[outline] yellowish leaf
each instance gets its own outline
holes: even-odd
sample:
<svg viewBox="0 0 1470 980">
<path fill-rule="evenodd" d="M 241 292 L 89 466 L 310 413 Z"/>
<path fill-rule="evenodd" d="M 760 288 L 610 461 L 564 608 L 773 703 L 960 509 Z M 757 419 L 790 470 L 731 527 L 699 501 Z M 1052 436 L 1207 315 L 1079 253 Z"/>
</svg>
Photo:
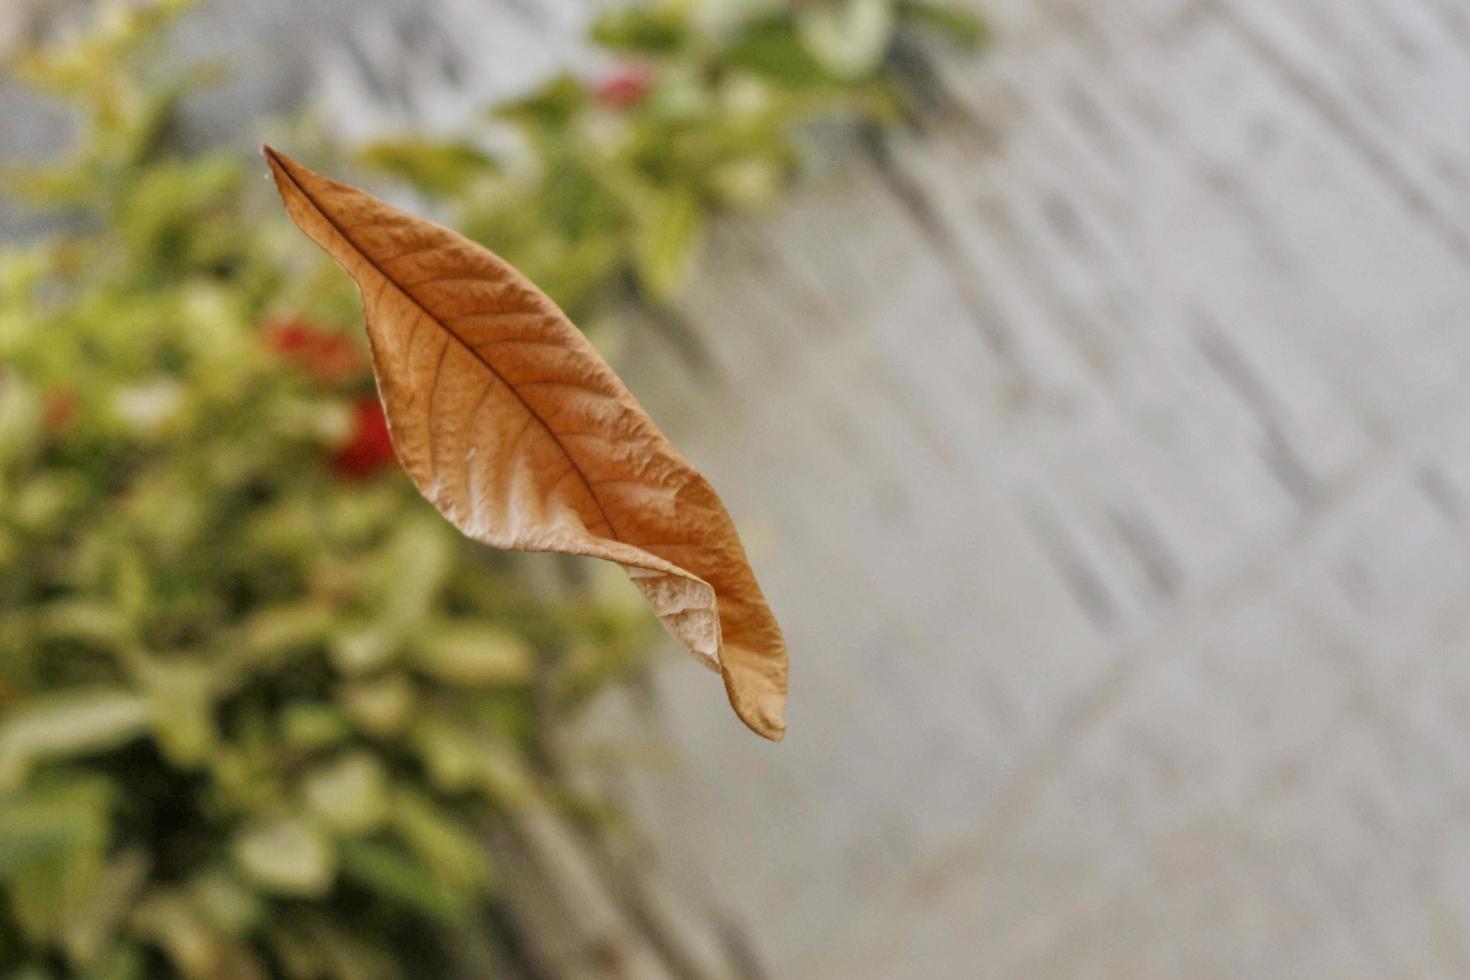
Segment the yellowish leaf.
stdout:
<svg viewBox="0 0 1470 980">
<path fill-rule="evenodd" d="M 723 676 L 732 707 L 751 729 L 773 740 L 783 735 L 788 660 L 782 634 L 755 581 L 732 521 L 711 485 L 678 454 L 615 374 L 555 304 L 505 261 L 459 234 L 389 206 L 356 188 L 328 179 L 267 148 L 267 159 L 290 218 L 356 280 L 363 297 L 374 367 L 398 457 L 420 491 L 466 535 L 495 547 L 587 555 L 623 565 L 673 636 Z"/>
<path fill-rule="evenodd" d="M 14 790 L 24 783 L 33 765 L 41 761 L 109 750 L 126 743 L 146 732 L 149 720 L 149 709 L 145 699 L 129 691 L 111 688 L 80 688 L 67 690 L 32 700 L 9 714 L 0 727 L 0 791 Z"/>
<path fill-rule="evenodd" d="M 446 683 L 472 687 L 524 683 L 530 680 L 534 653 L 529 643 L 519 635 L 508 630 L 482 624 L 464 625 L 453 622 L 434 622 L 425 627 L 414 646 L 413 665 L 432 678 Z"/>
<path fill-rule="evenodd" d="M 366 751 L 357 751 L 345 755 L 307 773 L 302 782 L 302 793 L 309 810 L 331 829 L 341 835 L 352 836 L 367 834 L 377 829 L 387 817 L 389 809 L 389 784 L 388 775 L 378 757 Z"/>
<path fill-rule="evenodd" d="M 282 895 L 310 898 L 323 896 L 331 887 L 337 871 L 337 857 L 330 839 L 317 825 L 299 817 L 282 816 L 253 823 L 242 830 L 233 843 L 232 854 L 236 866 L 257 886 Z"/>
</svg>

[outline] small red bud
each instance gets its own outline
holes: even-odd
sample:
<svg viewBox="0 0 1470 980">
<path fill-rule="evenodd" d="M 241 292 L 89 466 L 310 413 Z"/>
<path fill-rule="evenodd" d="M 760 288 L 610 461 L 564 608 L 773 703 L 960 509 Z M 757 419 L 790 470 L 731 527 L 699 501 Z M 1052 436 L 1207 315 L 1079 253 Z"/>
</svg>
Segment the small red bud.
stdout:
<svg viewBox="0 0 1470 980">
<path fill-rule="evenodd" d="M 596 98 L 603 105 L 618 109 L 627 109 L 636 106 L 647 97 L 653 86 L 653 72 L 649 66 L 638 63 L 632 63 L 622 67 L 616 72 L 602 81 L 596 90 Z"/>
<path fill-rule="evenodd" d="M 278 355 L 302 368 L 318 380 L 327 383 L 340 383 L 358 379 L 365 373 L 366 366 L 362 351 L 345 336 L 315 326 L 300 318 L 287 318 L 266 323 L 262 331 L 265 344 Z"/>
<path fill-rule="evenodd" d="M 43 424 L 48 431 L 55 432 L 68 427 L 75 419 L 79 412 L 79 398 L 74 389 L 63 387 L 56 387 L 46 391 L 43 398 Z"/>
<path fill-rule="evenodd" d="M 348 440 L 337 449 L 332 459 L 333 468 L 341 475 L 354 478 L 366 477 L 395 462 L 395 458 L 386 418 L 381 404 L 376 397 L 359 399 L 353 406 L 353 428 Z"/>
</svg>

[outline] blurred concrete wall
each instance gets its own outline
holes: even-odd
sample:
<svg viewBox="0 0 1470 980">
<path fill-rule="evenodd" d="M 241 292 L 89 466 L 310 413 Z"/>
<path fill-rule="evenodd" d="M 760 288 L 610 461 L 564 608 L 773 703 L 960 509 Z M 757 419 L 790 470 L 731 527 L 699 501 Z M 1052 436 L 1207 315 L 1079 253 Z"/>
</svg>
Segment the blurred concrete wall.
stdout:
<svg viewBox="0 0 1470 980">
<path fill-rule="evenodd" d="M 703 330 L 730 385 L 715 398 L 649 358 L 636 385 L 754 529 L 756 566 L 788 631 L 793 655 L 790 736 L 777 748 L 746 740 L 712 701 L 700 671 L 673 665 L 663 677 L 664 707 L 681 749 L 678 773 L 645 781 L 643 797 L 676 865 L 699 868 L 749 920 L 778 977 L 1352 977 L 1470 976 L 1470 566 L 1466 522 L 1470 477 L 1470 113 L 1470 8 L 1453 0 L 986 0 L 999 40 L 987 60 L 940 64 L 950 105 L 874 154 L 840 153 L 779 216 L 719 233 L 684 315 Z"/>
</svg>

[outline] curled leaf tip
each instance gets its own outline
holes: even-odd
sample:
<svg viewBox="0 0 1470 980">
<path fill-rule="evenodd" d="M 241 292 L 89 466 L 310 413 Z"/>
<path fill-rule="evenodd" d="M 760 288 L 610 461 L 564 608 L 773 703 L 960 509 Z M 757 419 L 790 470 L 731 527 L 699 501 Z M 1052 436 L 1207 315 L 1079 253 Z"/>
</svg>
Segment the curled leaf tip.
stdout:
<svg viewBox="0 0 1470 980">
<path fill-rule="evenodd" d="M 682 458 L 599 354 L 551 300 L 503 259 L 461 235 L 310 170 L 266 145 L 263 152 L 291 220 L 355 279 L 363 298 L 372 361 L 394 449 L 418 489 L 465 535 L 489 545 L 512 550 L 561 552 L 598 558 L 622 564 L 670 633 L 696 656 L 722 673 L 731 705 L 748 728 L 773 741 L 782 738 L 788 655 L 779 626 L 761 593 L 729 514 L 708 481 Z"/>
</svg>

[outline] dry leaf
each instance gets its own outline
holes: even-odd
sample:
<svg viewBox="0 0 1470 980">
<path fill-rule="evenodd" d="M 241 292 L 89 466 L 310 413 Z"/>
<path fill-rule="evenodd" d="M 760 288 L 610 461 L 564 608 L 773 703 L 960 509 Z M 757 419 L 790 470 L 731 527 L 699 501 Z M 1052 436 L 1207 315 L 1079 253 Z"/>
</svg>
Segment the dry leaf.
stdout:
<svg viewBox="0 0 1470 980">
<path fill-rule="evenodd" d="M 503 260 L 455 232 L 391 207 L 356 188 L 330 180 L 267 148 L 265 154 L 291 219 L 355 279 L 363 297 L 373 362 L 396 452 L 420 491 L 467 536 L 500 548 L 585 555 L 617 562 L 627 570 L 670 632 L 708 665 L 722 672 L 731 704 L 749 728 L 772 740 L 782 736 L 788 660 L 780 629 L 760 592 L 728 513 L 709 483 L 678 454 L 611 369 L 550 299 Z"/>
</svg>

